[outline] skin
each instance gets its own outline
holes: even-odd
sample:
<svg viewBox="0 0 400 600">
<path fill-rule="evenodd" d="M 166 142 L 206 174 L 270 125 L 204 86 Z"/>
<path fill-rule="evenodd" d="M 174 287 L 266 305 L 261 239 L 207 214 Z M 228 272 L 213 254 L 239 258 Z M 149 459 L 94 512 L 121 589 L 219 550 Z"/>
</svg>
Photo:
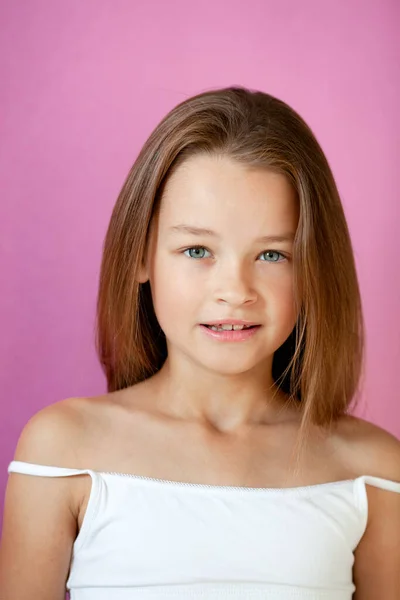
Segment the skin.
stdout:
<svg viewBox="0 0 400 600">
<path fill-rule="evenodd" d="M 257 487 L 293 487 L 345 480 L 365 474 L 400 482 L 400 442 L 389 433 L 362 419 L 345 415 L 327 432 L 313 426 L 297 475 L 290 472 L 291 456 L 302 412 L 274 387 L 271 375 L 272 355 L 291 332 L 296 320 L 293 289 L 292 241 L 269 244 L 257 242 L 259 236 L 295 233 L 298 221 L 296 195 L 284 177 L 265 171 L 250 170 L 225 157 L 197 156 L 179 167 L 167 184 L 158 216 L 152 224 L 150 246 L 139 276 L 141 281 L 150 281 L 156 313 L 167 338 L 169 357 L 157 375 L 130 388 L 90 398 L 68 398 L 44 408 L 30 419 L 19 438 L 14 459 L 44 465 L 135 474 L 149 477 L 206 484 Z M 91 477 L 47 478 L 10 474 L 7 487 L 0 555 L 0 595 L 3 600 L 40 598 L 44 600 L 63 600 L 74 540 L 84 520 L 91 489 Z M 400 587 L 400 495 L 366 485 L 369 505 L 367 529 L 355 551 L 354 578 L 357 588 L 355 600 L 397 600 Z M 253 338 L 242 343 L 222 344 L 205 336 L 198 324 L 228 317 L 249 319 L 263 325 Z M 184 223 L 213 230 L 220 237 L 171 232 L 171 228 Z M 208 251 L 196 259 L 182 252 L 194 245 L 204 246 Z"/>
<path fill-rule="evenodd" d="M 167 339 L 168 359 L 158 378 L 158 384 L 165 387 L 163 396 L 171 413 L 202 419 L 221 431 L 236 431 L 250 422 L 259 422 L 276 411 L 277 405 L 272 399 L 277 392 L 271 375 L 273 355 L 293 330 L 297 316 L 294 304 L 293 271 L 293 242 L 299 217 L 296 193 L 284 176 L 264 170 L 252 170 L 226 157 L 195 156 L 179 167 L 167 183 L 157 218 L 153 224 L 148 256 L 139 278 L 141 282 L 150 281 L 156 315 Z M 244 319 L 262 325 L 256 335 L 246 342 L 234 343 L 221 343 L 206 336 L 199 324 L 226 318 Z M 214 235 L 177 229 L 181 224 L 213 231 Z M 265 236 L 286 236 L 290 236 L 287 241 L 272 242 L 258 241 Z M 192 246 L 202 246 L 196 251 L 187 250 Z"/>
</svg>

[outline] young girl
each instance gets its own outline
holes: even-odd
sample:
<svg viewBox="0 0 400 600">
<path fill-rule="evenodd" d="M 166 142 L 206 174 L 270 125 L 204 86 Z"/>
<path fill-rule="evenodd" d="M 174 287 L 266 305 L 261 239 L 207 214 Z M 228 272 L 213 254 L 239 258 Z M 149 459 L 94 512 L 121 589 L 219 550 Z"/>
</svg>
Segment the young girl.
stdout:
<svg viewBox="0 0 400 600">
<path fill-rule="evenodd" d="M 108 393 L 99 397 L 66 399 L 38 412 L 24 428 L 9 469 L 0 564 L 0 600 L 61 600 L 69 589 L 72 600 L 194 599 L 398 600 L 400 596 L 400 444 L 392 435 L 366 421 L 349 415 L 358 398 L 363 362 L 363 323 L 360 298 L 349 233 L 333 176 L 319 144 L 301 117 L 283 102 L 267 94 L 237 87 L 202 93 L 176 106 L 153 131 L 128 175 L 113 212 L 105 241 L 98 300 L 97 350 L 107 378 Z"/>
</svg>

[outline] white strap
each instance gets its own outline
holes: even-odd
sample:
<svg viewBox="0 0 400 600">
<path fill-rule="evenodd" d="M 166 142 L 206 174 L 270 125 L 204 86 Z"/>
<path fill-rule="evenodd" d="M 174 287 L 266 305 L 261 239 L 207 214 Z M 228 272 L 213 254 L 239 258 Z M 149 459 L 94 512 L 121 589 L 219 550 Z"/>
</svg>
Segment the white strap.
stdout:
<svg viewBox="0 0 400 600">
<path fill-rule="evenodd" d="M 9 464 L 8 473 L 19 473 L 29 475 L 48 477 L 64 477 L 85 474 L 90 474 L 92 482 L 90 494 L 82 526 L 74 544 L 74 553 L 80 548 L 87 539 L 91 529 L 92 524 L 98 512 L 102 496 L 103 482 L 100 474 L 95 471 L 88 469 L 71 469 L 60 467 L 48 466 L 19 461 L 13 461 Z"/>
<path fill-rule="evenodd" d="M 369 513 L 368 498 L 366 485 L 370 485 L 378 488 L 397 493 L 400 493 L 400 483 L 382 478 L 365 475 L 357 477 L 354 481 L 355 484 L 354 489 L 357 506 L 361 514 L 362 522 L 362 532 L 364 532 L 366 528 L 368 520 L 368 511 Z"/>
<path fill-rule="evenodd" d="M 366 475 L 364 476 L 360 476 L 358 479 L 362 481 L 364 484 L 368 484 L 378 488 L 398 493 L 400 493 L 400 483 L 390 480 L 382 478 L 371 476 Z"/>
<path fill-rule="evenodd" d="M 18 473 L 36 476 L 53 477 L 62 477 L 83 474 L 90 474 L 94 479 L 95 473 L 88 469 L 81 470 L 77 469 L 71 469 L 60 467 L 48 466 L 19 461 L 12 461 L 8 467 L 8 473 Z"/>
</svg>

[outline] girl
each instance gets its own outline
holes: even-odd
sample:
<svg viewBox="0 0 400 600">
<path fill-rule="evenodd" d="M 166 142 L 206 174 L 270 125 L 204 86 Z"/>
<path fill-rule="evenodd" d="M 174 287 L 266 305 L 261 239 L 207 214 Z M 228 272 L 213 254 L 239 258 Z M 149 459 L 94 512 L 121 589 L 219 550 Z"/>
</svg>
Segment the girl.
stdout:
<svg viewBox="0 0 400 600">
<path fill-rule="evenodd" d="M 131 170 L 116 203 L 105 240 L 98 299 L 97 350 L 107 378 L 108 393 L 99 397 L 66 399 L 40 411 L 25 426 L 9 469 L 0 564 L 1 600 L 61 600 L 69 589 L 72 600 L 197 599 L 394 600 L 400 598 L 400 443 L 387 432 L 349 413 L 357 401 L 363 362 L 363 323 L 360 298 L 349 233 L 333 176 L 319 144 L 302 118 L 283 102 L 267 94 L 235 87 L 199 94 L 173 109 L 151 134 Z"/>
</svg>

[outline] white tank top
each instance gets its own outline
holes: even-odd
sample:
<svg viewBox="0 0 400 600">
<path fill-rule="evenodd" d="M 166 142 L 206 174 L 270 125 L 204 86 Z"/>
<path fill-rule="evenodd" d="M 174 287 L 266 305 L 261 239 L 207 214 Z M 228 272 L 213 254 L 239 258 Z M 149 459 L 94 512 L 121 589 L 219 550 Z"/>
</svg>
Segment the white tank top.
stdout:
<svg viewBox="0 0 400 600">
<path fill-rule="evenodd" d="M 47 477 L 59 477 L 89 474 L 92 481 L 90 496 L 82 526 L 74 544 L 67 586 L 72 600 L 159 600 L 163 599 L 210 600 L 350 600 L 355 589 L 352 576 L 353 553 L 366 528 L 368 510 L 366 484 L 400 493 L 400 483 L 370 476 L 360 476 L 355 479 L 294 488 L 252 488 L 182 483 L 125 474 L 61 468 L 11 461 L 8 472 Z"/>
</svg>

